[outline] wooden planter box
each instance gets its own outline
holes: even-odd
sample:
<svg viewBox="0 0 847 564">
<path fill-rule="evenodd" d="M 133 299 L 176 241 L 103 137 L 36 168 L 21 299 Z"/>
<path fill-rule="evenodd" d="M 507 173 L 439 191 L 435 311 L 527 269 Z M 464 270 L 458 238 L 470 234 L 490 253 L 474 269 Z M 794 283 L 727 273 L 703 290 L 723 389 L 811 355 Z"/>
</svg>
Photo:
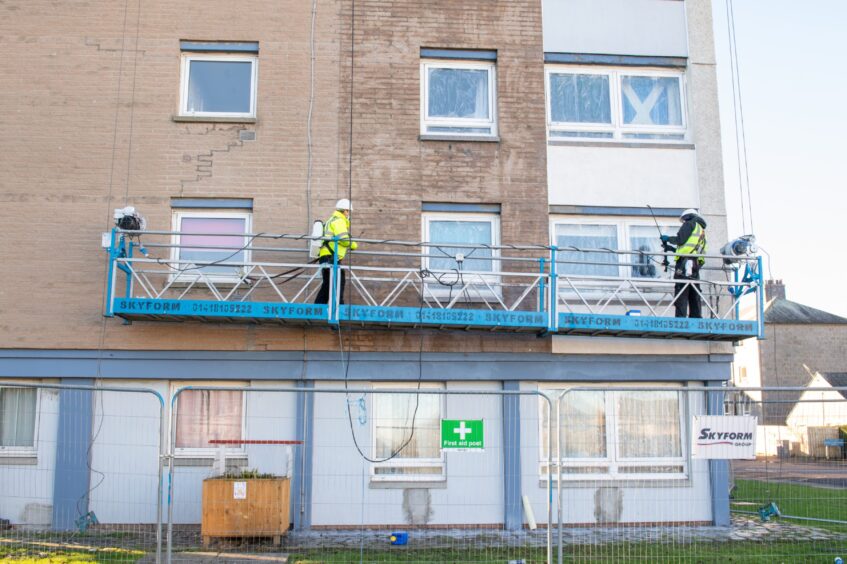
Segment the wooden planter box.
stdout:
<svg viewBox="0 0 847 564">
<path fill-rule="evenodd" d="M 208 546 L 212 537 L 272 537 L 274 544 L 280 544 L 280 536 L 286 533 L 289 527 L 289 507 L 290 485 L 288 478 L 248 479 L 216 479 L 204 479 L 202 491 L 202 513 L 201 530 L 204 546 Z"/>
</svg>

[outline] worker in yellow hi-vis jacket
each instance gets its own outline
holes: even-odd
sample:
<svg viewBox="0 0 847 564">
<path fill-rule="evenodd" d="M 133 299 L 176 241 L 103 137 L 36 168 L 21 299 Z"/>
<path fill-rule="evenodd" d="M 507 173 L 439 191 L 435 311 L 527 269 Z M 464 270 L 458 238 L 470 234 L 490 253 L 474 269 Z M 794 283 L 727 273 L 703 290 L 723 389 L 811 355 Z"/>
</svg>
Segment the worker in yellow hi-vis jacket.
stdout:
<svg viewBox="0 0 847 564">
<path fill-rule="evenodd" d="M 681 226 L 676 236 L 661 235 L 661 240 L 676 246 L 676 263 L 674 273 L 674 279 L 683 281 L 675 284 L 675 313 L 676 317 L 702 318 L 701 298 L 696 285 L 686 280 L 699 280 L 699 270 L 705 261 L 703 257 L 690 256 L 706 254 L 706 222 L 695 209 L 687 209 L 680 215 Z"/>
<path fill-rule="evenodd" d="M 327 304 L 330 296 L 330 269 L 336 255 L 338 263 L 342 262 L 348 251 L 356 250 L 358 245 L 351 237 L 350 230 L 350 222 L 349 218 L 351 207 L 349 199 L 344 198 L 337 201 L 335 210 L 325 224 L 323 235 L 326 239 L 320 249 L 318 262 L 322 265 L 322 284 L 315 300 L 315 304 Z M 340 274 L 339 303 L 343 305 L 346 279 L 344 270 L 339 269 Z"/>
</svg>

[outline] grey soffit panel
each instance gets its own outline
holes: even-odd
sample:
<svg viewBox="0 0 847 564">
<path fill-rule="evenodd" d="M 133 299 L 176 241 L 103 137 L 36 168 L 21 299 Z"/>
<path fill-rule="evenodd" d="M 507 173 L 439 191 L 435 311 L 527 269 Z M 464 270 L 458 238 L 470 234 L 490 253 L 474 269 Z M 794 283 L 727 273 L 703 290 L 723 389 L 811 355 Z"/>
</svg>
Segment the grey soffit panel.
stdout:
<svg viewBox="0 0 847 564">
<path fill-rule="evenodd" d="M 422 367 L 417 354 L 373 353 L 352 354 L 348 373 L 340 368 L 337 352 L 307 353 L 294 351 L 275 353 L 215 353 L 162 351 L 107 351 L 100 362 L 99 373 L 104 379 L 174 379 L 176 374 L 180 380 L 232 380 L 233 373 L 244 374 L 250 380 L 287 381 L 316 380 L 343 381 L 345 377 L 355 381 L 388 381 L 417 380 L 422 371 L 424 380 L 437 381 L 615 381 L 640 382 L 703 380 L 725 380 L 729 378 L 729 359 L 711 358 L 707 355 L 570 355 L 487 353 L 469 354 L 424 354 Z M 24 351 L 0 351 L 0 378 L 77 378 L 91 377 L 98 372 L 97 351 L 53 351 L 45 350 L 16 354 Z"/>
<path fill-rule="evenodd" d="M 591 65 L 647 67 L 687 68 L 687 58 L 683 57 L 648 56 L 616 55 L 569 53 L 549 53 L 544 53 L 544 63 Z"/>
<path fill-rule="evenodd" d="M 244 209 L 253 210 L 253 200 L 249 198 L 171 198 L 171 207 L 177 209 Z"/>
<path fill-rule="evenodd" d="M 181 51 L 200 52 L 223 52 L 258 53 L 259 49 L 259 42 L 220 42 L 198 41 L 189 41 L 181 40 L 180 45 Z"/>
<path fill-rule="evenodd" d="M 559 53 L 635 55 L 665 57 L 686 57 L 688 53 L 688 24 L 686 16 L 685 2 L 657 0 L 542 0 L 543 17 L 542 24 L 543 52 Z"/>
<path fill-rule="evenodd" d="M 453 212 L 476 213 L 480 213 L 501 214 L 501 204 L 481 204 L 459 203 L 445 203 L 423 202 L 421 208 L 422 212 Z"/>
<path fill-rule="evenodd" d="M 549 205 L 549 213 L 563 215 L 590 215 L 613 216 L 644 216 L 651 217 L 650 208 L 634 207 L 589 206 L 568 205 Z M 669 217 L 678 218 L 684 210 L 683 208 L 653 208 L 653 213 L 658 217 Z"/>
<path fill-rule="evenodd" d="M 497 60 L 497 51 L 493 50 L 473 50 L 451 49 L 421 48 L 420 53 L 421 58 L 436 59 L 468 60 L 489 61 L 493 62 Z"/>
</svg>

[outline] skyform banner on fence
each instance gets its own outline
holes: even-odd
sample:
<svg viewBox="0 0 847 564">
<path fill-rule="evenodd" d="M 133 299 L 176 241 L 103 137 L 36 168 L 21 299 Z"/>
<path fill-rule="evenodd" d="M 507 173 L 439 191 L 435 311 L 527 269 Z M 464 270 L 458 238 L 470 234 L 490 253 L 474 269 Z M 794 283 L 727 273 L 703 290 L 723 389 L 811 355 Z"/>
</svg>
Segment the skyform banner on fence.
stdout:
<svg viewBox="0 0 847 564">
<path fill-rule="evenodd" d="M 692 458 L 697 459 L 755 459 L 755 442 L 757 418 L 752 416 L 694 416 L 692 428 Z"/>
</svg>

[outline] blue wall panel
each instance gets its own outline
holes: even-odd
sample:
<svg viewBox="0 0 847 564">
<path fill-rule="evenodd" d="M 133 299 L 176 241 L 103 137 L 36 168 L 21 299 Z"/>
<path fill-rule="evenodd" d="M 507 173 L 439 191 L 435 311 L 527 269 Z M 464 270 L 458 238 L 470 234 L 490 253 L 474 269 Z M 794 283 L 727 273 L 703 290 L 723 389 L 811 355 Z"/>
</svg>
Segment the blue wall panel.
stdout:
<svg viewBox="0 0 847 564">
<path fill-rule="evenodd" d="M 90 464 L 93 411 L 93 395 L 92 391 L 62 389 L 59 393 L 59 415 L 56 450 L 56 464 L 54 476 L 53 525 L 54 530 L 74 530 L 76 526 L 75 521 L 88 513 L 88 506 L 90 490 Z M 64 385 L 75 385 L 90 386 L 95 383 L 92 379 L 65 379 L 60 382 Z"/>
<path fill-rule="evenodd" d="M 712 500 L 713 524 L 717 526 L 730 526 L 729 477 L 729 460 L 709 460 L 709 469 Z M 709 392 L 707 400 L 707 415 L 724 415 L 724 392 Z M 721 386 L 721 382 L 709 382 L 707 386 L 711 389 Z"/>
<path fill-rule="evenodd" d="M 506 530 L 521 530 L 523 525 L 522 512 L 521 466 L 520 455 L 521 449 L 520 438 L 521 434 L 520 415 L 520 402 L 521 396 L 515 395 L 502 396 L 503 424 L 502 434 L 503 438 L 503 446 L 504 510 L 504 522 Z M 519 391 L 520 383 L 516 381 L 507 381 L 502 383 L 504 391 Z"/>
</svg>

